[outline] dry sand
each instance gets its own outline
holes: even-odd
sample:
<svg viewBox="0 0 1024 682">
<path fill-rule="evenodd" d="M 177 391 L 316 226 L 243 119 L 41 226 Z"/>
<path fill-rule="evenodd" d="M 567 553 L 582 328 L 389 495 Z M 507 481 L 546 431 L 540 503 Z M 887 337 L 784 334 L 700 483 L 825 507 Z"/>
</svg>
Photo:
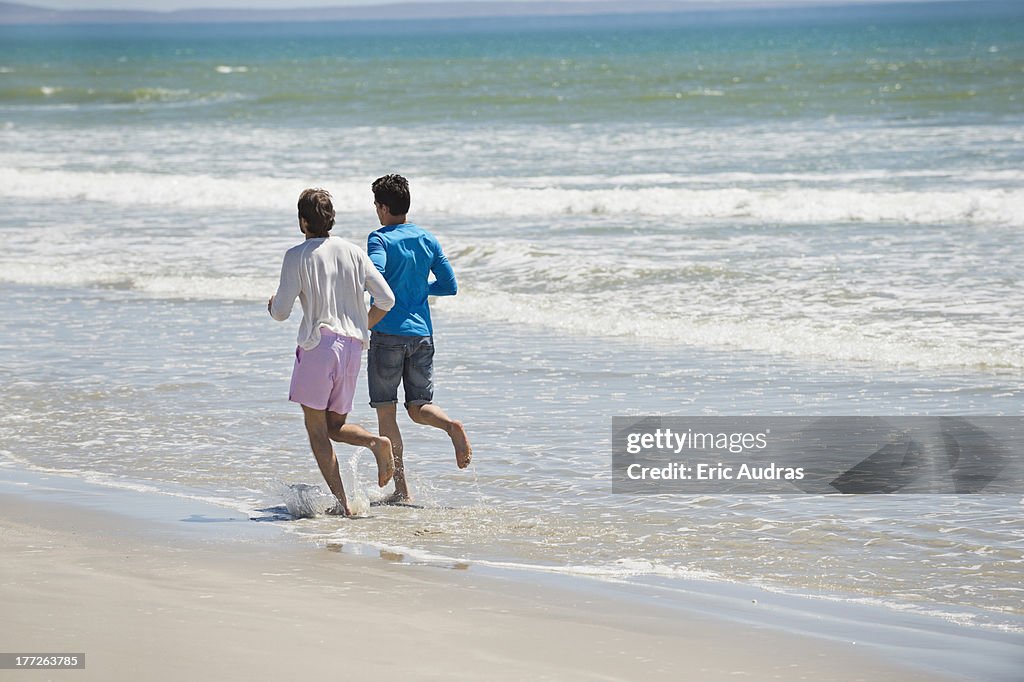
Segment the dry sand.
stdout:
<svg viewBox="0 0 1024 682">
<path fill-rule="evenodd" d="M 936 680 L 935 675 L 902 668 L 854 645 L 819 641 L 767 628 L 734 624 L 674 609 L 643 604 L 594 591 L 565 590 L 461 570 L 414 565 L 309 546 L 275 530 L 256 540 L 194 539 L 154 532 L 152 526 L 124 516 L 0 493 L 0 601 L 3 605 L 0 652 L 85 652 L 85 670 L 0 672 L 0 680 L 233 680 L 390 678 L 416 680 L 871 680 Z"/>
</svg>

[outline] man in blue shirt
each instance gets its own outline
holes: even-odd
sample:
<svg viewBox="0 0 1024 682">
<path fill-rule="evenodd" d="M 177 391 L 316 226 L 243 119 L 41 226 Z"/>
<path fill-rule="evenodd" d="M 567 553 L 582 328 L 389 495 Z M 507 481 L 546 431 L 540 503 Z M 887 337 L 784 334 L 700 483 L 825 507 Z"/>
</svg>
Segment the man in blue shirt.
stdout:
<svg viewBox="0 0 1024 682">
<path fill-rule="evenodd" d="M 379 434 L 391 440 L 395 463 L 395 493 L 386 500 L 390 503 L 406 502 L 411 499 L 405 475 L 403 443 L 396 417 L 398 384 L 403 383 L 406 410 L 414 422 L 444 430 L 452 440 L 458 468 L 466 468 L 471 461 L 472 449 L 462 423 L 448 417 L 442 409 L 433 403 L 433 358 L 434 350 L 428 296 L 454 295 L 458 292 L 455 275 L 436 237 L 406 219 L 410 204 L 408 180 L 399 175 L 387 175 L 374 181 L 372 188 L 378 220 L 382 227 L 369 235 L 367 249 L 370 259 L 388 283 L 395 295 L 395 305 L 372 329 L 368 357 L 368 384 L 371 406 L 377 410 Z"/>
</svg>

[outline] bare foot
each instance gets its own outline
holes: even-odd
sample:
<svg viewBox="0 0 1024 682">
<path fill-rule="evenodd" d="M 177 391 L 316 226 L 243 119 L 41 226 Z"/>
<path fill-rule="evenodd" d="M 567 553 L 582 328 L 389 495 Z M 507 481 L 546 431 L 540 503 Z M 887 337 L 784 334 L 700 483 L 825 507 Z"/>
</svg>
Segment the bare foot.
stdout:
<svg viewBox="0 0 1024 682">
<path fill-rule="evenodd" d="M 347 504 L 339 502 L 336 505 L 326 510 L 324 514 L 339 516 L 352 516 L 351 511 Z"/>
<path fill-rule="evenodd" d="M 395 468 L 392 445 L 390 439 L 383 436 L 379 436 L 374 439 L 374 443 L 370 445 L 370 450 L 374 453 L 378 468 L 378 483 L 379 487 L 384 487 L 392 478 L 394 474 Z"/>
<path fill-rule="evenodd" d="M 448 432 L 454 446 L 457 464 L 460 469 L 464 469 L 470 464 L 472 457 L 472 448 L 462 423 L 454 420 Z"/>
<path fill-rule="evenodd" d="M 411 496 L 407 494 L 403 494 L 396 491 L 390 495 L 380 500 L 377 504 L 384 505 L 406 504 L 411 502 Z"/>
</svg>

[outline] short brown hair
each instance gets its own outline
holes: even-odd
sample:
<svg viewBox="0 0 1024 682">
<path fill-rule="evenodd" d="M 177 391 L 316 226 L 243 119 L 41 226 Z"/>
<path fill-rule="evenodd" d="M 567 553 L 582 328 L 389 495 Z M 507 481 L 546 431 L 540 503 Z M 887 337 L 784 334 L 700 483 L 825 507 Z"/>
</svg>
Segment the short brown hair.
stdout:
<svg viewBox="0 0 1024 682">
<path fill-rule="evenodd" d="M 410 207 L 410 193 L 407 179 L 401 175 L 391 174 L 379 178 L 372 183 L 372 189 L 376 202 L 387 207 L 392 215 L 397 216 L 407 215 Z"/>
<path fill-rule="evenodd" d="M 308 232 L 318 237 L 327 237 L 335 221 L 335 214 L 330 193 L 322 188 L 311 188 L 303 191 L 300 196 L 297 205 L 299 217 L 305 219 L 308 224 Z"/>
</svg>

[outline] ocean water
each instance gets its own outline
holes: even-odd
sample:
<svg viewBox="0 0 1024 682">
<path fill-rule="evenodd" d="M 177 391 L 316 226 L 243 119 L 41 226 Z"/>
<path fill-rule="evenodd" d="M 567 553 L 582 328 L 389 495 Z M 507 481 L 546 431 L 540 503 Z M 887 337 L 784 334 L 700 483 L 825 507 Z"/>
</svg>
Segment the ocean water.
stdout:
<svg viewBox="0 0 1024 682">
<path fill-rule="evenodd" d="M 949 6 L 736 15 L 440 22 L 381 24 L 47 27 L 0 27 L 0 465 L 56 470 L 108 485 L 218 501 L 322 544 L 369 548 L 410 561 L 544 571 L 667 587 L 696 578 L 916 612 L 976 628 L 1024 633 L 1024 525 L 1021 496 L 625 496 L 611 494 L 610 417 L 631 414 L 1021 414 L 1024 381 L 1024 12 L 1016 2 Z M 417 508 L 370 508 L 366 519 L 288 518 L 284 510 L 320 480 L 296 407 L 286 401 L 296 323 L 275 324 L 265 313 L 284 251 L 299 240 L 293 203 L 303 187 L 322 185 L 334 193 L 340 235 L 361 243 L 375 226 L 368 184 L 386 172 L 403 172 L 413 182 L 413 218 L 439 235 L 460 279 L 459 296 L 436 301 L 438 402 L 467 424 L 476 452 L 473 468 L 460 472 L 442 434 L 409 424 L 403 428 Z M 370 499 L 377 495 L 369 453 L 338 447 L 346 477 Z M 373 426 L 362 381 L 351 419 Z"/>
</svg>

